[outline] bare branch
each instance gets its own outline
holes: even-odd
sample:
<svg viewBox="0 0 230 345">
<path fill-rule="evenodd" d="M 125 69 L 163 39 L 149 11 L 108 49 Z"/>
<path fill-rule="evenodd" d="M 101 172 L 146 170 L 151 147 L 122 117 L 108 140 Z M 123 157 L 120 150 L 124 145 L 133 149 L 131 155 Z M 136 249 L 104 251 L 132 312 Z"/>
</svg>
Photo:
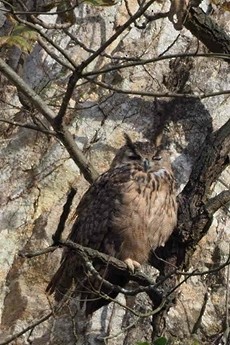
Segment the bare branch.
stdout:
<svg viewBox="0 0 230 345">
<path fill-rule="evenodd" d="M 66 53 L 66 50 L 61 48 L 60 45 L 56 44 L 49 36 L 44 33 L 44 30 L 40 29 L 38 26 L 15 15 L 15 13 L 13 13 L 14 16 L 17 21 L 31 28 L 40 34 L 40 36 L 44 38 L 45 40 L 46 41 L 64 56 L 67 61 L 69 62 L 70 66 L 67 67 L 71 69 L 71 65 L 73 68 L 77 66 L 76 65 L 69 54 Z M 65 64 L 65 62 L 61 62 L 61 65 Z M 60 61 L 59 57 L 58 59 L 58 63 Z M 45 45 L 44 41 L 43 43 L 42 41 L 43 45 Z"/>
<path fill-rule="evenodd" d="M 206 197 L 208 195 L 210 186 L 214 182 L 229 163 L 228 155 L 230 150 L 230 120 L 228 120 L 221 128 L 207 136 L 205 141 L 201 152 L 194 166 L 188 183 L 182 193 L 183 194 L 193 192 L 190 194 L 190 198 L 194 198 L 194 201 L 201 197 L 201 191 L 202 193 L 202 197 Z"/>
<path fill-rule="evenodd" d="M 85 77 L 88 81 L 101 87 L 108 90 L 119 93 L 123 94 L 134 95 L 144 96 L 148 97 L 167 98 L 187 98 L 200 99 L 217 96 L 228 94 L 230 94 L 230 90 L 226 90 L 205 94 L 196 95 L 189 93 L 175 93 L 163 92 L 159 93 L 155 92 L 140 91 L 136 90 L 126 90 L 121 88 L 117 88 L 110 85 L 109 84 L 86 77 Z"/>
<path fill-rule="evenodd" d="M 74 67 L 68 63 L 61 59 L 59 57 L 49 46 L 46 41 L 46 40 L 41 37 L 38 37 L 38 40 L 37 40 L 40 45 L 47 53 L 49 55 L 55 60 L 62 66 L 68 69 L 73 71 L 74 69 Z"/>
<path fill-rule="evenodd" d="M 204 300 L 199 314 L 198 318 L 193 327 L 191 334 L 193 334 L 197 333 L 197 331 L 200 327 L 201 326 L 202 318 L 204 314 L 208 300 L 208 293 L 207 291 L 204 295 Z"/>
<path fill-rule="evenodd" d="M 26 258 L 31 258 L 43 255 L 48 253 L 51 252 L 55 251 L 58 247 L 59 246 L 49 246 L 49 247 L 39 250 L 31 252 L 25 252 L 22 250 L 23 251 L 19 251 L 18 255 L 21 257 Z"/>
<path fill-rule="evenodd" d="M 230 254 L 228 258 L 228 259 L 222 264 L 217 267 L 216 267 L 212 269 L 200 272 L 196 270 L 195 270 L 191 272 L 183 272 L 177 271 L 176 273 L 180 275 L 189 276 L 201 276 L 205 275 L 214 274 L 226 267 L 230 265 Z"/>
<path fill-rule="evenodd" d="M 123 31 L 124 31 L 138 18 L 151 6 L 154 1 L 155 0 L 150 0 L 146 5 L 138 9 L 138 11 L 127 21 L 122 26 L 117 29 L 116 33 L 109 38 L 97 51 L 91 55 L 78 66 L 77 66 L 75 70 L 71 76 L 68 83 L 66 92 L 64 98 L 63 98 L 61 106 L 57 116 L 56 115 L 55 123 L 56 121 L 56 126 L 60 128 L 62 124 L 63 118 L 65 114 L 70 100 L 77 82 L 81 77 L 82 76 L 82 72 L 84 69 L 86 67 L 93 61 L 112 43 L 120 36 Z"/>
<path fill-rule="evenodd" d="M 224 336 L 226 341 L 226 345 L 229 340 L 230 336 L 229 312 L 229 300 L 230 278 L 230 264 L 227 269 L 227 281 L 226 298 L 226 302 L 225 306 L 226 310 L 225 315 L 225 329 Z M 230 245 L 229 247 L 229 257 L 230 255 Z"/>
<path fill-rule="evenodd" d="M 229 54 L 221 53 L 199 53 L 195 52 L 193 53 L 189 53 L 162 55 L 149 59 L 139 59 L 128 63 L 124 63 L 119 65 L 115 65 L 111 67 L 106 68 L 96 71 L 94 71 L 82 73 L 82 77 L 87 77 L 94 76 L 107 73 L 113 71 L 131 67 L 153 63 L 164 60 L 167 60 L 175 58 L 191 57 L 198 58 L 202 57 L 213 58 L 220 58 L 226 60 L 230 60 L 230 58 Z"/>
<path fill-rule="evenodd" d="M 16 333 L 8 338 L 2 342 L 0 342 L 0 345 L 5 345 L 10 343 L 15 340 L 19 337 L 21 336 L 38 325 L 49 319 L 53 314 L 53 312 L 50 312 L 41 318 L 37 320 L 36 320 L 28 326 L 21 331 Z"/>
<path fill-rule="evenodd" d="M 201 94 L 198 96 L 200 99 L 203 99 L 211 97 L 223 95 L 228 94 L 230 94 L 230 90 L 222 90 L 220 91 L 207 93 Z"/>
<path fill-rule="evenodd" d="M 52 24 L 48 24 L 43 21 L 39 18 L 37 18 L 33 15 L 31 15 L 31 18 L 35 24 L 39 25 L 46 29 L 57 29 L 55 30 L 66 29 L 68 28 L 74 24 L 69 22 L 61 24 L 60 23 L 58 24 L 59 23 Z"/>
<path fill-rule="evenodd" d="M 132 273 L 124 262 L 117 259 L 106 254 L 90 248 L 82 246 L 81 245 L 68 240 L 66 241 L 59 240 L 58 245 L 51 246 L 44 249 L 31 252 L 25 252 L 23 251 L 19 252 L 19 256 L 26 258 L 30 258 L 45 254 L 51 252 L 55 251 L 59 247 L 67 247 L 74 250 L 81 258 L 85 263 L 87 269 L 101 281 L 110 288 L 111 288 L 115 291 L 120 292 L 126 295 L 135 295 L 141 292 L 155 292 L 159 298 L 159 293 L 156 289 L 162 282 L 162 280 L 156 284 L 156 283 L 144 274 L 143 272 L 139 271 Z M 137 282 L 141 285 L 135 289 L 126 289 L 119 286 L 114 285 L 102 278 L 92 264 L 92 261 L 95 259 L 99 260 L 102 263 L 107 265 L 108 269 L 112 267 L 118 270 L 122 274 L 126 274 L 129 278 L 129 279 Z M 167 279 L 168 277 L 163 278 Z"/>
<path fill-rule="evenodd" d="M 14 121 L 7 120 L 5 119 L 1 119 L 0 117 L 0 122 L 8 123 L 9 124 L 20 127 L 27 128 L 33 130 L 39 131 L 45 134 L 50 134 L 48 135 L 56 136 L 56 132 L 47 130 L 35 125 L 26 123 L 21 123 Z"/>
<path fill-rule="evenodd" d="M 227 190 L 223 191 L 214 197 L 208 200 L 208 201 L 206 204 L 206 209 L 210 215 L 212 215 L 219 209 L 223 206 L 227 204 L 230 200 L 230 190 Z"/>
<path fill-rule="evenodd" d="M 134 95 L 145 96 L 150 97 L 167 98 L 167 97 L 174 98 L 196 98 L 198 97 L 192 94 L 184 94 L 163 92 L 161 93 L 153 92 L 141 91 L 131 90 L 127 90 L 119 88 L 116 88 L 107 84 L 103 82 L 96 81 L 92 79 L 86 78 L 89 81 L 101 87 L 109 90 L 112 91 L 123 94 Z"/>
<path fill-rule="evenodd" d="M 20 89 L 23 93 L 44 116 L 52 126 L 57 133 L 57 136 L 63 144 L 67 150 L 71 157 L 75 162 L 83 174 L 87 181 L 91 183 L 97 178 L 98 174 L 84 156 L 80 149 L 78 147 L 72 136 L 65 125 L 63 125 L 61 130 L 55 126 L 55 114 L 37 93 L 26 83 L 20 78 L 16 72 L 5 63 L 3 59 L 0 58 L 0 70 L 16 87 Z"/>
<path fill-rule="evenodd" d="M 212 20 L 210 16 L 206 15 L 201 8 L 190 8 L 189 13 L 184 23 L 184 26 L 207 47 L 210 51 L 219 53 L 223 53 L 230 54 L 230 38 L 222 28 L 216 23 Z"/>
<path fill-rule="evenodd" d="M 64 10 L 52 11 L 46 12 L 48 11 L 27 11 L 29 10 L 21 11 L 14 11 L 14 14 L 19 15 L 29 15 L 27 14 L 36 15 L 40 15 L 53 16 L 59 14 L 65 13 L 69 11 L 73 10 L 79 5 L 74 5 Z M 10 1 L 3 0 L 1 1 L 7 5 L 7 6 L 11 7 L 11 10 L 3 9 L 1 7 L 1 11 L 8 13 L 11 13 L 12 9 L 13 11 L 13 6 L 8 2 Z"/>
</svg>

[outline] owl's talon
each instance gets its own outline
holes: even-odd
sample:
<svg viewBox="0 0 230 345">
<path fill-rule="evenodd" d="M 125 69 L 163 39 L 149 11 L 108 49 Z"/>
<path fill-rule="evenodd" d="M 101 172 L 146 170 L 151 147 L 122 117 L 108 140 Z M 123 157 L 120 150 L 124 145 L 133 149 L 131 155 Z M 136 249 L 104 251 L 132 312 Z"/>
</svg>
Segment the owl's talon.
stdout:
<svg viewBox="0 0 230 345">
<path fill-rule="evenodd" d="M 124 261 L 128 267 L 128 268 L 132 273 L 136 272 L 134 271 L 138 269 L 142 266 L 141 265 L 140 263 L 136 261 L 131 259 L 132 258 L 128 258 L 124 260 Z"/>
</svg>

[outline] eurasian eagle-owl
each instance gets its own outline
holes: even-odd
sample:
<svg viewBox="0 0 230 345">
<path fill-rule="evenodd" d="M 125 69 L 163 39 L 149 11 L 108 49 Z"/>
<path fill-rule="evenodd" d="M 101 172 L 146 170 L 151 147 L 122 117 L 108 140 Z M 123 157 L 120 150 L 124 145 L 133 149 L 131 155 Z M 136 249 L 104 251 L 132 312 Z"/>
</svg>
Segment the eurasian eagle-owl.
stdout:
<svg viewBox="0 0 230 345">
<path fill-rule="evenodd" d="M 177 219 L 177 206 L 174 179 L 168 152 L 160 147 L 147 142 L 132 142 L 128 135 L 125 135 L 126 143 L 117 153 L 108 171 L 102 174 L 89 188 L 82 198 L 77 208 L 77 217 L 70 233 L 69 240 L 104 253 L 124 261 L 132 271 L 148 260 L 150 251 L 164 245 L 176 225 Z M 74 284 L 74 295 L 80 297 L 85 303 L 86 314 L 90 314 L 109 301 L 100 297 L 100 291 L 114 298 L 117 293 L 110 291 L 95 279 L 88 275 L 79 258 L 73 250 L 65 248 L 60 266 L 47 287 L 49 293 L 55 292 L 55 299 L 59 302 Z M 106 270 L 106 267 L 96 267 L 102 277 L 114 284 L 123 286 L 127 283 L 126 279 Z"/>
</svg>

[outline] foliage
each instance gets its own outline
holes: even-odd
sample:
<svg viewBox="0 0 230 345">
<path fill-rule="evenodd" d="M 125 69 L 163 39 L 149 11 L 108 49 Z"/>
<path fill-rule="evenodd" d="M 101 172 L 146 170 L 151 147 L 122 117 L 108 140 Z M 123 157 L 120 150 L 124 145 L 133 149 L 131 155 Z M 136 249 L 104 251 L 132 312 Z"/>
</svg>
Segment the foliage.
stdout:
<svg viewBox="0 0 230 345">
<path fill-rule="evenodd" d="M 166 338 L 165 337 L 161 337 L 157 339 L 156 339 L 153 344 L 156 345 L 167 345 L 168 342 Z"/>
<path fill-rule="evenodd" d="M 118 2 L 115 0 L 86 0 L 83 2 L 88 2 L 94 5 L 95 6 L 112 6 L 116 4 Z"/>
<path fill-rule="evenodd" d="M 166 338 L 165 337 L 161 337 L 157 339 L 153 342 L 153 345 L 167 345 L 168 342 Z M 147 342 L 137 342 L 136 345 L 151 345 Z M 193 345 L 197 345 L 199 344 L 195 344 Z"/>
<path fill-rule="evenodd" d="M 11 23 L 13 23 L 13 28 L 11 31 L 10 35 L 6 36 L 1 36 L 0 39 L 0 47 L 5 46 L 3 45 L 10 47 L 15 46 L 22 50 L 23 52 L 30 53 L 33 47 L 35 41 L 37 40 L 38 34 L 36 31 L 29 28 L 25 25 L 15 22 L 10 16 L 9 20 L 10 18 Z"/>
</svg>

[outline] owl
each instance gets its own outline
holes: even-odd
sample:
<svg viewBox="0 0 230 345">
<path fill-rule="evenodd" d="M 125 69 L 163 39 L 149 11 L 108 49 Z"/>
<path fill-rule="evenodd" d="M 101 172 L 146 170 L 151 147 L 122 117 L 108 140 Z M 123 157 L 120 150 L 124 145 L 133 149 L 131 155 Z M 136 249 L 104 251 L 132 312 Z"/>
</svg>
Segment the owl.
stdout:
<svg viewBox="0 0 230 345">
<path fill-rule="evenodd" d="M 158 246 L 163 246 L 171 234 L 177 222 L 177 209 L 175 184 L 168 152 L 158 145 L 147 142 L 132 142 L 129 136 L 125 134 L 126 145 L 119 149 L 108 170 L 104 173 L 91 185 L 82 198 L 76 210 L 77 216 L 69 236 L 69 240 L 112 256 L 125 262 L 131 271 L 138 269 L 142 264 L 148 261 L 150 252 L 155 250 Z M 111 291 L 94 277 L 90 276 L 74 251 L 66 247 L 64 250 L 60 266 L 47 287 L 47 293 L 55 293 L 55 300 L 60 301 L 70 289 L 74 291 L 73 295 L 84 303 L 86 315 L 90 314 L 111 300 L 103 298 L 103 294 L 107 294 L 112 298 L 116 297 L 117 292 Z M 124 286 L 128 281 L 127 277 L 108 270 L 106 266 L 101 266 L 97 263 L 93 263 L 101 276 L 113 284 Z"/>
</svg>

